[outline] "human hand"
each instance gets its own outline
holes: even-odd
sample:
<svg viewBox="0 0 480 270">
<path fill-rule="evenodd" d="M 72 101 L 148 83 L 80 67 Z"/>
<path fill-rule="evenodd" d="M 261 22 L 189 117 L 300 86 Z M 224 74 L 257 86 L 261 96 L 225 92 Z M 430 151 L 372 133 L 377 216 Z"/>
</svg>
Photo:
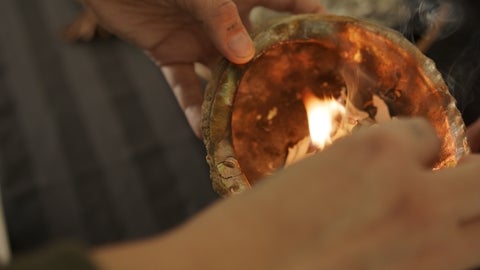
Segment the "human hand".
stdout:
<svg viewBox="0 0 480 270">
<path fill-rule="evenodd" d="M 198 218 L 183 229 L 184 237 L 191 242 L 188 254 L 201 254 L 208 260 L 206 253 L 219 254 L 212 269 L 398 269 L 449 269 L 466 269 L 480 264 L 480 177 L 480 156 L 469 156 L 456 168 L 432 171 L 430 166 L 438 152 L 439 142 L 432 128 L 423 120 L 400 120 L 361 132 L 337 142 L 322 153 L 298 163 L 263 181 L 252 190 L 218 205 Z"/>
<path fill-rule="evenodd" d="M 475 123 L 469 126 L 467 130 L 467 135 L 469 143 L 471 148 L 474 153 L 480 153 L 480 119 L 478 119 Z"/>
<path fill-rule="evenodd" d="M 372 127 L 340 140 L 322 152 L 293 165 L 262 181 L 251 190 L 220 202 L 182 227 L 164 236 L 125 246 L 101 249 L 94 253 L 95 261 L 105 269 L 198 269 L 261 270 L 265 269 L 294 270 L 340 269 L 403 270 L 463 270 L 480 265 L 480 177 L 480 156 L 466 157 L 456 168 L 432 171 L 431 166 L 439 149 L 439 142 L 431 126 L 423 120 L 398 120 Z"/>
<path fill-rule="evenodd" d="M 227 0 L 184 0 L 84 0 L 94 12 L 102 25 L 116 35 L 133 43 L 143 49 L 156 63 L 163 72 L 190 124 L 195 133 L 200 136 L 201 105 L 203 98 L 203 90 L 199 79 L 194 70 L 194 64 L 199 62 L 211 68 L 222 55 L 231 61 L 240 64 L 248 62 L 254 56 L 254 47 L 245 27 L 249 25 L 249 13 L 252 8 L 259 5 L 281 11 L 289 11 L 298 13 L 315 12 L 322 10 L 322 6 L 315 0 L 239 0 L 235 1 Z"/>
</svg>

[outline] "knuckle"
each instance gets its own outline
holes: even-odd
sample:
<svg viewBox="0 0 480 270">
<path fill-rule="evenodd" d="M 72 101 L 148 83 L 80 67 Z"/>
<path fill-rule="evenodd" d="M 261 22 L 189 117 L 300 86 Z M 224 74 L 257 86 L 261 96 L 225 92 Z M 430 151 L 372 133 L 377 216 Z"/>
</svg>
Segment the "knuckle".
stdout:
<svg viewBox="0 0 480 270">
<path fill-rule="evenodd" d="M 197 0 L 193 1 L 181 0 L 182 6 L 193 14 L 196 19 L 207 24 L 217 24 L 218 20 L 226 21 L 227 20 L 234 17 L 238 13 L 237 6 L 233 1 L 229 0 L 215 0 L 201 1 Z"/>
<path fill-rule="evenodd" d="M 205 16 L 204 20 L 203 20 L 208 28 L 212 28 L 212 30 L 218 31 L 218 29 L 225 30 L 228 32 L 236 32 L 243 29 L 243 25 L 238 13 L 238 9 L 236 4 L 232 1 L 223 0 L 219 1 L 210 1 L 210 3 L 202 7 L 208 9 L 204 12 Z"/>
</svg>

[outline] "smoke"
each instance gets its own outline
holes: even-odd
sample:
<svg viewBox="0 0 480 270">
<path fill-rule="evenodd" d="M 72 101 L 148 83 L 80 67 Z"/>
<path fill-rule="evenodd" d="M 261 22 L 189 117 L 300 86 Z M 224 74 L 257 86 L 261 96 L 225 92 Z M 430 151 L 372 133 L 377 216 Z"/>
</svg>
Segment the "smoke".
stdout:
<svg viewBox="0 0 480 270">
<path fill-rule="evenodd" d="M 458 107 L 466 123 L 471 123 L 480 117 L 480 26 L 480 1 L 476 0 L 348 0 L 322 0 L 331 13 L 350 16 L 370 20 L 397 30 L 412 42 L 417 44 L 429 57 L 433 59 L 448 85 L 452 95 L 456 98 Z"/>
<path fill-rule="evenodd" d="M 455 57 L 455 59 L 449 68 L 445 76 L 446 81 L 453 95 L 457 100 L 458 104 L 457 105 L 460 111 L 464 112 L 469 106 L 474 105 L 473 102 L 478 99 L 480 87 L 480 31 L 472 33 L 471 39 L 464 43 L 464 47 L 460 51 Z"/>
<path fill-rule="evenodd" d="M 457 99 L 459 108 L 466 118 L 466 122 L 471 122 L 480 116 L 480 56 L 480 13 L 478 9 L 480 1 L 475 0 L 348 0 L 317 0 L 325 5 L 329 12 L 333 14 L 350 16 L 369 20 L 396 29 L 412 42 L 420 45 L 429 57 L 433 59 L 442 73 L 453 95 Z M 262 13 L 260 17 L 268 17 Z M 426 43 L 422 43 L 427 38 Z"/>
<path fill-rule="evenodd" d="M 464 15 L 464 11 L 461 5 L 457 2 L 446 0 L 407 0 L 402 4 L 407 6 L 409 11 L 404 21 L 396 26 L 395 28 L 404 34 L 404 36 L 414 42 L 426 35 L 431 34 L 432 31 L 436 31 L 434 34 L 437 41 L 445 38 L 451 35 L 457 31 L 463 23 Z"/>
<path fill-rule="evenodd" d="M 457 30 L 462 23 L 463 14 L 463 10 L 458 2 L 453 0 L 344 0 L 340 1 L 336 0 L 322 0 L 321 2 L 326 6 L 330 13 L 341 15 L 346 15 L 369 20 L 395 29 L 403 33 L 409 39 L 414 42 L 435 27 L 441 26 L 441 30 L 436 34 L 436 38 L 441 39 L 446 38 Z"/>
<path fill-rule="evenodd" d="M 467 125 L 480 117 L 480 31 L 477 26 L 480 21 L 478 14 L 478 1 L 473 0 L 469 1 L 428 0 L 430 1 L 409 0 L 412 8 L 412 17 L 399 30 L 410 40 L 419 44 L 422 38 L 426 35 L 434 33 L 435 39 L 431 49 L 427 51 L 427 55 L 435 61 L 438 68 L 442 73 L 451 93 L 457 101 L 457 105 Z"/>
</svg>

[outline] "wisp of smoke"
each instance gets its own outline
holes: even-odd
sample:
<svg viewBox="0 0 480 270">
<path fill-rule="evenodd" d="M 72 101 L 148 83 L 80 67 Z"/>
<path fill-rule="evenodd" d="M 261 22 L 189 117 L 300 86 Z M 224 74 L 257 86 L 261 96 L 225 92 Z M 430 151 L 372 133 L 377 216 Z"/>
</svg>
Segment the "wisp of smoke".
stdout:
<svg viewBox="0 0 480 270">
<path fill-rule="evenodd" d="M 457 56 L 455 62 L 451 65 L 449 70 L 445 77 L 453 96 L 457 99 L 459 109 L 463 112 L 474 100 L 479 94 L 480 85 L 478 85 L 480 82 L 480 30 L 472 35 L 471 39 L 465 43 L 465 47 Z"/>
<path fill-rule="evenodd" d="M 420 38 L 434 27 L 441 25 L 441 29 L 436 35 L 437 40 L 447 37 L 456 31 L 462 22 L 463 15 L 463 11 L 460 4 L 456 1 L 452 0 L 344 0 L 340 1 L 336 0 L 322 0 L 321 2 L 326 6 L 330 13 L 351 16 L 371 20 L 389 27 L 397 29 L 413 42 Z"/>
<path fill-rule="evenodd" d="M 406 16 L 404 21 L 396 27 L 396 28 L 412 41 L 416 41 L 433 29 L 438 28 L 438 33 L 436 33 L 436 41 L 447 37 L 454 33 L 461 25 L 463 21 L 463 9 L 458 3 L 450 0 L 404 0 L 403 3 L 409 9 L 408 16 Z"/>
</svg>

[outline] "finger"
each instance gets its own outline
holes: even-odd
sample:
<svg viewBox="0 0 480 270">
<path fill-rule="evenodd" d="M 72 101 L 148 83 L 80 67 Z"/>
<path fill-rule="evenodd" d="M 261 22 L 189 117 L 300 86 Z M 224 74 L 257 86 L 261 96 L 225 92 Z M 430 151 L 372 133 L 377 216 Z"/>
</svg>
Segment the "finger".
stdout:
<svg viewBox="0 0 480 270">
<path fill-rule="evenodd" d="M 271 9 L 279 11 L 286 11 L 294 13 L 318 13 L 326 11 L 323 5 L 317 0 L 260 0 L 257 4 Z"/>
<path fill-rule="evenodd" d="M 476 153 L 480 152 L 480 119 L 479 119 L 467 129 L 467 137 L 471 148 L 474 153 Z"/>
<path fill-rule="evenodd" d="M 200 81 L 195 72 L 193 64 L 179 64 L 177 65 L 172 65 L 162 66 L 161 69 L 175 96 L 180 106 L 184 113 L 189 124 L 197 137 L 201 137 L 201 129 L 200 125 L 201 121 L 201 106 L 203 99 L 203 92 Z"/>
<path fill-rule="evenodd" d="M 439 181 L 437 187 L 442 188 L 441 193 L 443 198 L 438 198 L 441 200 L 447 205 L 446 211 L 453 215 L 461 221 L 465 221 L 480 214 L 480 156 L 476 155 L 471 155 L 465 159 L 455 168 L 438 171 L 437 173 Z"/>
<path fill-rule="evenodd" d="M 206 81 L 210 81 L 212 77 L 212 72 L 210 68 L 201 63 L 195 63 L 194 65 L 194 69 L 197 76 Z"/>
<path fill-rule="evenodd" d="M 413 119 L 402 119 L 390 121 L 358 132 L 359 136 L 356 136 L 357 140 L 361 140 L 357 143 L 364 146 L 361 148 L 369 152 L 369 156 L 377 156 L 380 152 L 382 157 L 386 157 L 385 154 L 391 155 L 391 160 L 385 160 L 385 162 L 394 162 L 398 165 L 406 165 L 407 162 L 423 167 L 428 167 L 432 165 L 438 154 L 440 145 L 439 140 L 431 124 L 425 120 L 420 118 Z M 405 164 L 397 164 L 402 161 Z M 403 156 L 403 159 L 398 158 Z"/>
<path fill-rule="evenodd" d="M 209 1 L 197 0 L 191 1 L 180 1 L 180 4 L 197 19 L 204 23 L 205 29 L 207 33 L 216 47 L 226 58 L 235 63 L 242 64 L 251 60 L 255 53 L 254 45 L 241 19 L 236 5 L 233 1 L 225 0 L 211 0 Z"/>
</svg>

